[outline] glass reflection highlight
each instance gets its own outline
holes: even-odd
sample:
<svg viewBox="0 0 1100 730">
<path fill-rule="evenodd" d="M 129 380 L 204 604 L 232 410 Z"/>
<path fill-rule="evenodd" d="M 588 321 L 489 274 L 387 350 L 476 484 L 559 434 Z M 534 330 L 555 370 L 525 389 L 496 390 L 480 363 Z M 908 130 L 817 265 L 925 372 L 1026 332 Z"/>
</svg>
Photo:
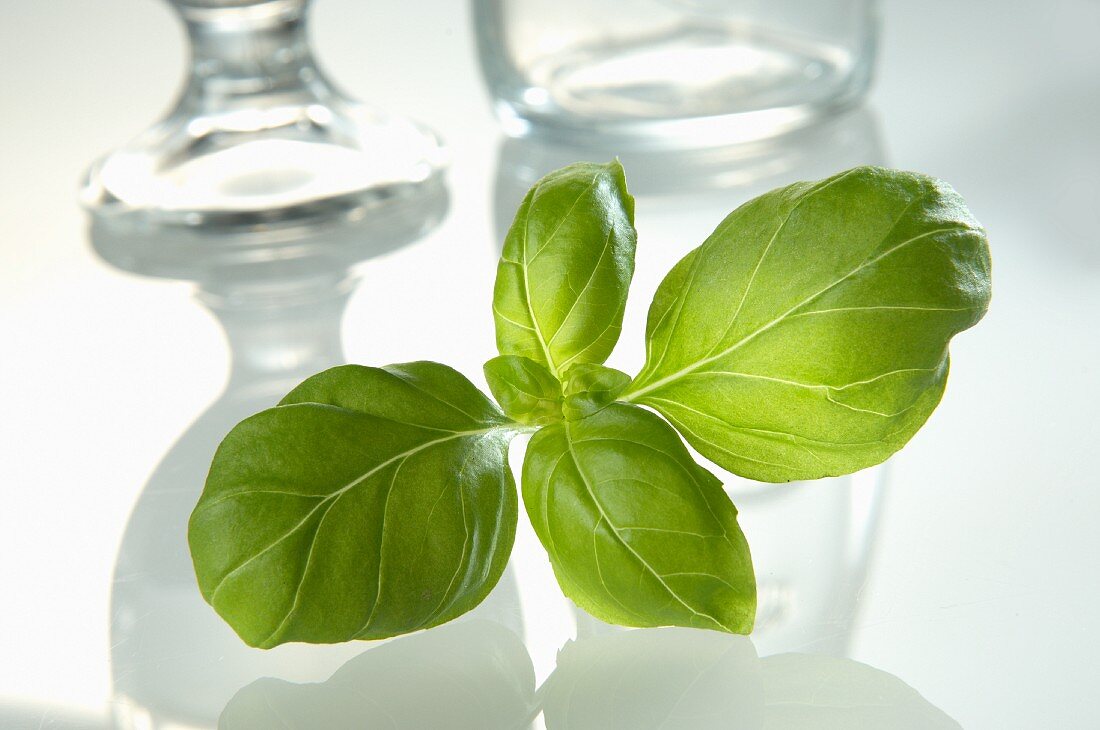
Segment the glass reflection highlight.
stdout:
<svg viewBox="0 0 1100 730">
<path fill-rule="evenodd" d="M 565 140 L 548 137 L 505 138 L 501 141 L 494 195 L 496 240 L 499 246 L 526 191 L 542 176 L 557 168 L 580 160 L 605 161 L 618 156 L 627 172 L 629 189 L 636 197 L 683 202 L 684 196 L 691 196 L 689 207 L 677 207 L 673 215 L 711 221 L 714 226 L 738 203 L 793 181 L 819 179 L 858 165 L 884 165 L 886 157 L 878 120 L 872 109 L 862 107 L 844 115 L 770 139 L 698 150 L 640 150 L 622 147 L 614 141 L 599 141 L 578 133 Z"/>
</svg>

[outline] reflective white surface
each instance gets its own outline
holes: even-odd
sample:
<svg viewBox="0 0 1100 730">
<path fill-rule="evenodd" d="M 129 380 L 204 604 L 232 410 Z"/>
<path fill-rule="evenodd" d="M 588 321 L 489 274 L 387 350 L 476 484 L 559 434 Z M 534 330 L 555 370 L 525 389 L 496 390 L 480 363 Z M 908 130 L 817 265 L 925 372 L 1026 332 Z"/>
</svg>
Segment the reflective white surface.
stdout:
<svg viewBox="0 0 1100 730">
<path fill-rule="evenodd" d="M 448 362 L 481 384 L 480 366 L 494 351 L 489 301 L 502 224 L 533 177 L 578 155 L 614 152 L 501 141 L 478 75 L 466 4 L 437 0 L 413 13 L 407 3 L 321 0 L 315 10 L 315 43 L 322 61 L 352 94 L 431 125 L 453 150 L 447 214 L 427 235 L 384 236 L 360 252 L 357 287 L 342 274 L 344 264 L 219 279 L 177 268 L 159 273 L 204 280 L 203 305 L 188 294 L 193 285 L 121 272 L 142 267 L 92 241 L 75 198 L 76 181 L 90 159 L 136 133 L 170 103 L 184 64 L 183 39 L 166 5 L 148 0 L 69 1 L 5 5 L 0 31 L 8 60 L 0 69 L 7 110 L 0 177 L 0 376 L 6 386 L 0 444 L 0 728 L 211 727 L 221 718 L 234 727 L 271 727 L 248 701 L 260 695 L 288 721 L 369 725 L 369 705 L 411 728 L 470 720 L 484 727 L 725 727 L 1084 728 L 1100 725 L 1095 688 L 1100 639 L 1096 630 L 1100 431 L 1100 87 L 1100 4 L 1092 1 L 885 3 L 881 63 L 868 110 L 782 145 L 664 160 L 621 155 L 639 202 L 637 272 L 620 346 L 609 364 L 633 372 L 641 365 L 644 313 L 661 276 L 733 207 L 770 187 L 869 161 L 925 171 L 954 183 L 991 233 L 995 296 L 987 319 L 955 341 L 948 394 L 925 428 L 887 466 L 849 478 L 777 489 L 728 478 L 761 577 L 760 630 L 749 641 L 698 632 L 616 632 L 577 615 L 561 596 L 537 541 L 521 517 L 515 557 L 500 591 L 466 622 L 380 646 L 288 647 L 265 653 L 241 646 L 193 591 L 179 531 L 199 489 L 212 446 L 234 420 L 277 398 L 284 381 L 339 359 L 375 364 L 427 358 Z M 382 692 L 365 698 L 338 692 L 348 682 Z M 858 715 L 871 696 L 886 715 Z M 806 715 L 776 715 L 778 706 L 802 708 Z"/>
</svg>

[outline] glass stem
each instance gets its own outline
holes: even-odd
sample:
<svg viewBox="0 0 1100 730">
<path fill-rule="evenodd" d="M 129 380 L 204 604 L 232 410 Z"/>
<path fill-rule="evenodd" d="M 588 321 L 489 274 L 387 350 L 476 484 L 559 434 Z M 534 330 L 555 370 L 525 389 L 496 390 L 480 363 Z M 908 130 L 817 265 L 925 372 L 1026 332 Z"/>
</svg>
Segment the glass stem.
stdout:
<svg viewBox="0 0 1100 730">
<path fill-rule="evenodd" d="M 191 71 L 189 83 L 184 95 L 185 103 L 202 110 L 221 111 L 237 106 L 260 106 L 262 97 L 296 97 L 307 91 L 319 77 L 309 45 L 306 30 L 306 11 L 309 3 L 298 0 L 294 2 L 263 2 L 251 6 L 211 10 L 181 9 L 191 46 Z"/>
</svg>

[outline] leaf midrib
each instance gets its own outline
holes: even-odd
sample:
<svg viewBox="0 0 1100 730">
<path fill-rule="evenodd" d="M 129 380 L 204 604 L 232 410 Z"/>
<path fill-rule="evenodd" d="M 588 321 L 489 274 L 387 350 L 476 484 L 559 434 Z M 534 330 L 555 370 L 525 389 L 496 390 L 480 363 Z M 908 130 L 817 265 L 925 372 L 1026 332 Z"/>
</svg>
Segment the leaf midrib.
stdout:
<svg viewBox="0 0 1100 730">
<path fill-rule="evenodd" d="M 560 379 L 560 372 L 551 355 L 549 348 L 549 344 L 541 330 L 541 324 L 536 317 L 531 297 L 529 267 L 535 258 L 548 247 L 581 200 L 595 185 L 600 177 L 598 171 L 591 181 L 580 193 L 558 223 L 554 230 L 536 253 L 535 257 L 528 258 L 529 229 L 531 208 L 534 206 L 537 195 L 533 195 L 530 203 L 525 211 L 524 226 L 522 263 L 520 267 L 524 288 L 525 302 L 534 330 L 535 335 L 546 359 L 548 368 L 555 377 Z"/>
<path fill-rule="evenodd" d="M 704 366 L 721 359 L 778 325 L 787 320 L 801 308 L 814 301 L 868 267 L 873 265 L 905 247 L 936 234 L 955 232 L 965 232 L 968 228 L 957 226 L 951 226 L 926 232 L 910 238 L 894 246 L 875 257 L 865 261 L 837 280 L 803 300 L 774 319 L 745 336 L 732 345 L 715 354 L 703 358 L 667 376 L 633 391 L 629 390 L 621 396 L 621 400 L 628 403 L 639 401 L 645 394 L 658 389 Z"/>
<path fill-rule="evenodd" d="M 563 422 L 568 453 L 575 466 L 587 493 L 600 514 L 600 519 L 606 522 L 618 542 L 639 561 L 649 573 L 653 575 L 669 594 L 672 598 L 694 615 L 708 619 L 724 630 L 730 630 L 726 626 L 711 615 L 698 611 L 685 602 L 667 583 L 659 573 L 630 545 L 619 535 L 619 530 L 606 512 L 602 504 L 596 496 L 582 467 L 574 449 L 573 440 L 568 422 Z"/>
<path fill-rule="evenodd" d="M 209 602 L 213 605 L 219 592 L 231 578 L 257 559 L 268 552 L 300 529 L 325 504 L 338 498 L 346 492 L 362 483 L 392 464 L 433 446 L 460 438 L 487 434 L 503 430 L 498 425 L 487 428 L 468 431 L 454 432 L 449 436 L 429 441 L 395 455 L 372 467 L 367 471 L 339 489 L 323 497 L 297 524 L 266 547 L 253 555 L 225 574 L 211 592 Z M 301 495 L 305 496 L 320 496 L 318 495 Z"/>
<path fill-rule="evenodd" d="M 801 194 L 794 200 L 791 208 L 783 218 L 759 257 L 732 318 L 715 347 L 717 347 L 735 324 L 761 265 L 778 236 L 795 212 L 807 201 L 819 192 L 854 173 L 857 169 L 852 169 L 835 177 L 820 181 Z M 655 371 L 664 360 L 679 324 L 683 308 L 686 303 L 686 297 L 680 297 L 678 301 L 677 314 L 671 328 L 660 357 L 652 366 Z M 718 239 L 732 226 L 738 221 L 737 210 L 723 221 L 713 233 L 708 237 L 708 241 Z M 688 281 L 684 287 L 685 292 L 690 290 L 702 261 L 701 257 L 696 256 L 688 275 Z M 651 330 L 655 334 L 667 315 L 674 308 L 671 304 Z M 651 341 L 647 343 L 647 357 L 646 370 L 650 368 L 649 361 Z M 700 249 L 696 249 L 687 256 L 695 256 Z"/>
</svg>

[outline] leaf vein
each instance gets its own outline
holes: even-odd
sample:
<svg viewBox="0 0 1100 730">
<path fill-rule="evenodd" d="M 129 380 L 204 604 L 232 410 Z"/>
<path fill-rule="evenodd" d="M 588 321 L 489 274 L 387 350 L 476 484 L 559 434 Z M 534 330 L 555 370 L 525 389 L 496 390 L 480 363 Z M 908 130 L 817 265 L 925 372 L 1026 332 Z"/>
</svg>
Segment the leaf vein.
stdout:
<svg viewBox="0 0 1100 730">
<path fill-rule="evenodd" d="M 613 224 L 610 227 L 599 257 L 580 292 L 576 296 L 570 308 L 557 327 L 549 340 L 548 345 L 552 345 L 554 341 L 561 332 L 565 325 L 576 309 L 580 301 L 591 286 L 607 253 L 611 249 L 610 243 L 615 230 Z"/>
<path fill-rule="evenodd" d="M 471 414 L 453 403 L 442 399 L 437 395 L 421 387 L 410 377 L 398 371 L 387 368 L 382 368 L 382 370 L 417 391 L 425 395 L 448 408 L 462 415 L 476 423 L 484 421 L 483 417 Z"/>
<path fill-rule="evenodd" d="M 608 526 L 618 542 L 626 548 L 640 563 L 648 572 L 652 574 L 672 597 L 692 614 L 709 620 L 722 629 L 729 629 L 711 615 L 697 610 L 684 601 L 661 577 L 659 573 L 626 541 L 619 534 L 615 525 L 609 518 L 602 504 L 596 496 L 590 485 L 588 477 L 584 472 L 573 448 L 573 442 L 569 433 L 569 425 L 567 421 L 564 426 L 566 434 L 567 447 L 581 481 L 600 514 L 602 519 L 607 522 Z"/>
<path fill-rule="evenodd" d="M 635 401 L 646 393 L 653 391 L 731 353 L 786 320 L 798 310 L 865 269 L 906 247 L 936 234 L 963 231 L 968 230 L 957 225 L 925 232 L 907 239 L 875 257 L 867 260 L 824 288 L 813 294 L 782 314 L 718 353 L 703 358 L 667 376 L 623 396 L 623 400 L 627 402 Z"/>
<path fill-rule="evenodd" d="M 410 456 L 405 456 L 396 466 L 391 477 L 383 504 L 378 553 L 378 565 L 374 599 L 366 620 L 362 626 L 354 632 L 353 636 L 362 635 L 370 625 L 381 601 L 384 561 L 385 538 L 389 504 L 398 475 L 402 467 Z"/>
<path fill-rule="evenodd" d="M 940 307 L 925 307 L 901 305 L 882 305 L 880 306 L 863 306 L 843 307 L 809 311 L 796 313 L 790 316 L 793 318 L 824 314 L 867 311 L 904 311 L 927 312 L 962 312 L 977 311 L 976 307 L 962 307 L 958 308 Z"/>
<path fill-rule="evenodd" d="M 287 613 L 280 623 L 260 644 L 265 645 L 281 632 L 289 622 L 298 608 L 300 602 L 302 589 L 307 578 L 320 532 L 325 520 L 339 502 L 342 494 L 326 508 L 314 530 L 310 546 L 300 578 L 296 587 L 294 597 Z"/>
</svg>

